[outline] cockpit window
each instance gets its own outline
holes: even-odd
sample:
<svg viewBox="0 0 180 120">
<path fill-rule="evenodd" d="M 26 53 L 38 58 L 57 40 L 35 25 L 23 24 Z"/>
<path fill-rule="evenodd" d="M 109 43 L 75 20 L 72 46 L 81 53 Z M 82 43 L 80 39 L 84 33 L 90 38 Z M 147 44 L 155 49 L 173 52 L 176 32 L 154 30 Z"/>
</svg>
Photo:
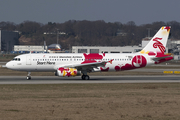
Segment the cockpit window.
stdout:
<svg viewBox="0 0 180 120">
<path fill-rule="evenodd" d="M 14 58 L 13 61 L 20 61 L 20 58 Z"/>
</svg>

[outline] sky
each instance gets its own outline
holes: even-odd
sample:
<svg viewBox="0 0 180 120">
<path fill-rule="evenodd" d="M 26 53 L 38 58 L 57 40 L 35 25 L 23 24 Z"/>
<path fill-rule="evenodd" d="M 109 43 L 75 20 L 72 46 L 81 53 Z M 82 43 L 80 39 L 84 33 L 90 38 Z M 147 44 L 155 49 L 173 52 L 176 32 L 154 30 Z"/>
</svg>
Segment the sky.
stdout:
<svg viewBox="0 0 180 120">
<path fill-rule="evenodd" d="M 120 22 L 124 24 L 130 21 L 134 21 L 136 25 L 148 24 L 159 21 L 167 22 L 174 21 L 180 22 L 180 0 L 0 0 L 0 22 L 5 21 L 13 22 L 17 24 L 21 23 L 25 21 L 33 21 L 45 24 L 49 23 L 47 22 L 63 23 L 69 20 L 88 20 L 90 21 L 103 20 L 106 22 Z"/>
</svg>

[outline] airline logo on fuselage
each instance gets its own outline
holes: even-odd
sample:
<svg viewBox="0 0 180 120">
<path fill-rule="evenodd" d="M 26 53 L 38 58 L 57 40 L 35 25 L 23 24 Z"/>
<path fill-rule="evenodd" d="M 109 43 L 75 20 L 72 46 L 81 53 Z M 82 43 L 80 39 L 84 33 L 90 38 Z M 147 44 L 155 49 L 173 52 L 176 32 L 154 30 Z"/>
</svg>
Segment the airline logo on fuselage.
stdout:
<svg viewBox="0 0 180 120">
<path fill-rule="evenodd" d="M 82 56 L 49 56 L 49 58 L 82 58 Z"/>
</svg>

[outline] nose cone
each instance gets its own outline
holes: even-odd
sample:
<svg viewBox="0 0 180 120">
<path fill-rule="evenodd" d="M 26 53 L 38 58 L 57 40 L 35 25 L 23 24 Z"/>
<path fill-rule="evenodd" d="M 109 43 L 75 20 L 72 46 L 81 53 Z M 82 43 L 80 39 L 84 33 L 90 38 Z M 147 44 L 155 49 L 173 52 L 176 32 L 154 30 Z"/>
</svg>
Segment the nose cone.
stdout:
<svg viewBox="0 0 180 120">
<path fill-rule="evenodd" d="M 11 61 L 6 63 L 6 66 L 8 69 L 12 69 L 13 65 Z"/>
</svg>

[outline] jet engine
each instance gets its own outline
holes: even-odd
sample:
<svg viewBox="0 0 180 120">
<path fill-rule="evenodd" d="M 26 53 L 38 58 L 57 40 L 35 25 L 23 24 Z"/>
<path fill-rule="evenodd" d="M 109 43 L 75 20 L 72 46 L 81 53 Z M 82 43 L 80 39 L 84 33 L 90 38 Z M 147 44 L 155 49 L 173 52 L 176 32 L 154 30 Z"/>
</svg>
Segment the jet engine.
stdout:
<svg viewBox="0 0 180 120">
<path fill-rule="evenodd" d="M 65 77 L 68 76 L 66 77 L 75 76 L 81 75 L 81 71 L 76 70 L 78 69 L 72 68 L 67 68 L 61 67 L 57 69 L 56 75 L 59 76 Z"/>
</svg>

